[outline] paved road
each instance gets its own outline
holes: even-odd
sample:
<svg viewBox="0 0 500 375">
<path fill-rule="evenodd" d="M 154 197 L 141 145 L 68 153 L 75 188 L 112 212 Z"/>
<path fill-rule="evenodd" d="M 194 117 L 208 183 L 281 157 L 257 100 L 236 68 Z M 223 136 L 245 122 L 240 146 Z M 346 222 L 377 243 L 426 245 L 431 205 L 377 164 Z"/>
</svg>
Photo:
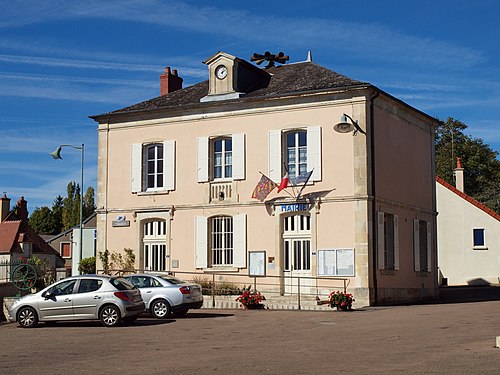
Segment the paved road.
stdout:
<svg viewBox="0 0 500 375">
<path fill-rule="evenodd" d="M 0 373 L 7 374 L 175 374 L 390 374 L 500 374 L 500 349 L 496 347 L 496 336 L 500 336 L 500 300 L 496 298 L 467 298 L 461 303 L 450 297 L 441 304 L 370 308 L 349 312 L 335 312 L 250 310 L 200 310 L 190 313 L 184 318 L 161 320 L 142 318 L 132 325 L 107 329 L 95 322 L 61 323 L 51 326 L 41 325 L 35 329 L 22 329 L 13 324 L 0 325 Z"/>
</svg>

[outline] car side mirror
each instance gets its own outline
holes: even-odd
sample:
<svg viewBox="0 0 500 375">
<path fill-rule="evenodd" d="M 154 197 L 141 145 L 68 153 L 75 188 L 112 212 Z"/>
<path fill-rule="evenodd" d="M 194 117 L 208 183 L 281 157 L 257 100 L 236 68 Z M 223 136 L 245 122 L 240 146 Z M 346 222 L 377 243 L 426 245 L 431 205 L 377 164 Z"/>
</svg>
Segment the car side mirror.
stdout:
<svg viewBox="0 0 500 375">
<path fill-rule="evenodd" d="M 54 297 L 54 295 L 48 291 L 46 292 L 44 292 L 42 296 L 43 297 L 46 299 L 53 299 Z"/>
</svg>

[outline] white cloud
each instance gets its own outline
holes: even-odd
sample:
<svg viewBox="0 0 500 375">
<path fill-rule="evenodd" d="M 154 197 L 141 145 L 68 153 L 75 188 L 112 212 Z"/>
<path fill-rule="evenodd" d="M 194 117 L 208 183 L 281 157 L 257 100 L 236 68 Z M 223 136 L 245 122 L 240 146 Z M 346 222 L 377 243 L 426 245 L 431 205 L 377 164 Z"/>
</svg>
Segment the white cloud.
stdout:
<svg viewBox="0 0 500 375">
<path fill-rule="evenodd" d="M 59 19 L 84 18 L 99 18 L 112 19 L 130 22 L 141 22 L 194 32 L 218 34 L 238 39 L 277 45 L 281 44 L 309 47 L 331 45 L 337 50 L 351 53 L 351 58 L 364 59 L 368 56 L 373 60 L 418 64 L 426 66 L 454 66 L 458 68 L 472 66 L 482 62 L 486 59 L 481 52 L 470 48 L 458 46 L 453 43 L 404 34 L 374 23 L 360 23 L 338 19 L 277 17 L 268 15 L 263 16 L 232 8 L 211 6 L 194 6 L 187 2 L 151 0 L 110 0 L 106 1 L 94 0 L 68 2 L 51 0 L 42 2 L 36 1 L 28 2 L 30 6 L 23 6 L 21 11 L 11 8 L 18 8 L 15 1 L 0 18 L 0 27 L 13 27 Z"/>
</svg>

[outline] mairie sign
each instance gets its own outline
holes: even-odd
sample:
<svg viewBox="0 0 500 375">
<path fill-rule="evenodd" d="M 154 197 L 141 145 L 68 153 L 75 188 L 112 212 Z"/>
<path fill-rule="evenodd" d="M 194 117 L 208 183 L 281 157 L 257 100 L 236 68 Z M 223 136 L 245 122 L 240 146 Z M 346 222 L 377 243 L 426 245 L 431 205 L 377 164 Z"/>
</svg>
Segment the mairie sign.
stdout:
<svg viewBox="0 0 500 375">
<path fill-rule="evenodd" d="M 307 211 L 307 204 L 302 203 L 300 204 L 282 204 L 281 207 L 281 211 L 284 212 L 304 211 Z"/>
</svg>

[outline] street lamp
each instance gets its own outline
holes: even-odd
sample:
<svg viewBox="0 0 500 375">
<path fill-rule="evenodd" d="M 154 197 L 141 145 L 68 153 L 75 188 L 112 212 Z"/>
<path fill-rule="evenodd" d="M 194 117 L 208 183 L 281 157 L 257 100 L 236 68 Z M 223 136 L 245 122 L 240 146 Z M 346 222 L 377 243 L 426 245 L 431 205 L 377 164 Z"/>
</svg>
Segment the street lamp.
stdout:
<svg viewBox="0 0 500 375">
<path fill-rule="evenodd" d="M 49 154 L 55 159 L 62 159 L 60 154 L 63 147 L 71 147 L 75 149 L 81 150 L 81 173 L 80 196 L 80 201 L 79 224 L 79 245 L 77 261 L 77 265 L 81 262 L 83 250 L 83 187 L 84 165 L 84 144 L 82 143 L 80 147 L 68 144 L 64 144 L 60 145 L 55 151 Z M 77 266 L 75 271 L 72 266 L 72 268 L 72 275 L 79 274 Z"/>
</svg>

